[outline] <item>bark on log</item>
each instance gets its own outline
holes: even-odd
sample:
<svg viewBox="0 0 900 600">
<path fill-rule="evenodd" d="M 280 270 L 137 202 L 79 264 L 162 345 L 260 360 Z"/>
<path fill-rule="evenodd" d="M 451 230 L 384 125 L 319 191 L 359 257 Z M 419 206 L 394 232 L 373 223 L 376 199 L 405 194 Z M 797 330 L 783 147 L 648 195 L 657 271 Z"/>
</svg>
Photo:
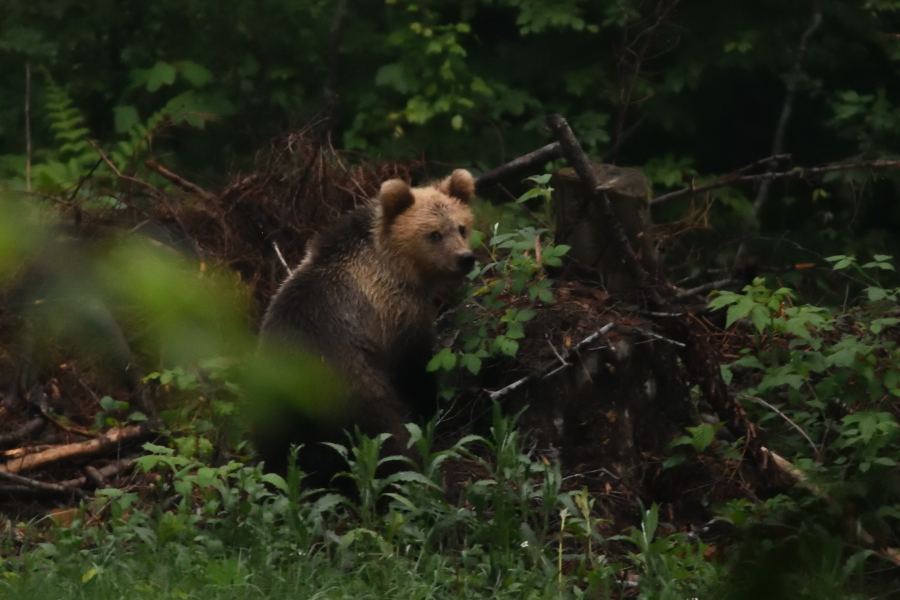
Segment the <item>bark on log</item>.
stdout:
<svg viewBox="0 0 900 600">
<path fill-rule="evenodd" d="M 94 455 L 109 451 L 125 443 L 138 441 L 151 435 L 150 429 L 144 425 L 113 428 L 97 439 L 57 447 L 11 460 L 0 466 L 0 472 L 10 473 L 14 474 L 31 470 L 52 463 L 68 459 Z"/>
<path fill-rule="evenodd" d="M 603 287 L 611 294 L 632 293 L 638 291 L 637 283 L 621 258 L 620 247 L 608 234 L 608 228 L 600 206 L 592 197 L 586 197 L 584 186 L 572 167 L 555 171 L 552 182 L 554 193 L 553 204 L 556 227 L 555 243 L 572 246 L 567 256 L 573 268 L 588 267 L 592 272 L 585 275 L 594 279 L 598 273 Z M 650 233 L 649 185 L 644 175 L 639 170 L 592 163 L 591 167 L 600 187 L 605 190 L 614 214 L 642 266 L 655 280 L 658 267 L 658 255 Z"/>
<path fill-rule="evenodd" d="M 496 184 L 505 179 L 528 172 L 532 172 L 546 163 L 562 156 L 562 150 L 559 142 L 554 142 L 478 176 L 475 180 L 476 190 L 480 192 Z"/>
</svg>

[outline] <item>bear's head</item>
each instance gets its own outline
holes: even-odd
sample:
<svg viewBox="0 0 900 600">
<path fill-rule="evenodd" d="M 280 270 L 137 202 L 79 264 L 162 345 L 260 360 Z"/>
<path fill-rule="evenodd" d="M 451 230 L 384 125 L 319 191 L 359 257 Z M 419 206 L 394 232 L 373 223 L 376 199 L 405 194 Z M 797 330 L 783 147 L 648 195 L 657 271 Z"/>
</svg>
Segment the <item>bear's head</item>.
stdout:
<svg viewBox="0 0 900 600">
<path fill-rule="evenodd" d="M 413 188 L 398 178 L 383 183 L 378 197 L 379 211 L 376 235 L 378 247 L 388 255 L 396 271 L 405 278 L 427 286 L 433 286 L 461 280 L 474 266 L 475 258 L 469 246 L 472 218 L 470 203 L 474 195 L 474 180 L 469 171 L 458 169 L 445 179 L 430 186 Z"/>
</svg>

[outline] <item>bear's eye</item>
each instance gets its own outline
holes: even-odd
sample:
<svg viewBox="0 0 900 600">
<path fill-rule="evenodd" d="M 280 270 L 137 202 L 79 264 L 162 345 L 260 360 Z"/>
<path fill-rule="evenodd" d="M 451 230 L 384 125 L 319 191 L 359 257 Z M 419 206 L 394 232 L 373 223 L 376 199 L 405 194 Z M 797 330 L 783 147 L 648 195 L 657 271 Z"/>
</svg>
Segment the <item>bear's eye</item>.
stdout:
<svg viewBox="0 0 900 600">
<path fill-rule="evenodd" d="M 459 226 L 458 229 L 461 236 L 465 237 L 466 233 L 466 227 L 464 226 Z"/>
<path fill-rule="evenodd" d="M 437 231 L 434 231 L 429 234 L 429 239 L 433 242 L 437 242 L 441 241 L 443 237 L 441 233 Z"/>
</svg>

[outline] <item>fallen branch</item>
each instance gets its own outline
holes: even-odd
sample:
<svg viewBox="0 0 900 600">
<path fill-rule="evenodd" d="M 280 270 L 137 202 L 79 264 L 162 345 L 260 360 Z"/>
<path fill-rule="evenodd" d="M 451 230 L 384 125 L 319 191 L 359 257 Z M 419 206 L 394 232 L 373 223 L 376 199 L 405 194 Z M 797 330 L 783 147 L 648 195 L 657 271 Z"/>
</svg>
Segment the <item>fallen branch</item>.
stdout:
<svg viewBox="0 0 900 600">
<path fill-rule="evenodd" d="M 708 293 L 713 290 L 721 289 L 727 286 L 740 283 L 741 279 L 737 278 L 726 278 L 704 284 L 688 289 L 677 292 L 675 296 L 676 299 L 682 299 L 691 297 L 700 294 Z"/>
<path fill-rule="evenodd" d="M 130 457 L 117 460 L 105 466 L 95 470 L 103 480 L 106 480 L 115 477 L 129 469 L 134 465 L 135 455 Z M 87 475 L 81 477 L 68 480 L 62 482 L 59 484 L 68 487 L 83 487 L 88 481 Z"/>
<path fill-rule="evenodd" d="M 46 422 L 43 417 L 35 417 L 24 424 L 15 430 L 9 433 L 0 436 L 0 447 L 3 447 L 16 445 L 29 438 L 41 430 L 45 426 Z"/>
<path fill-rule="evenodd" d="M 215 196 L 202 188 L 167 169 L 152 160 L 148 160 L 144 163 L 149 169 L 157 173 L 170 181 L 183 190 L 196 194 L 206 199 L 210 199 Z"/>
<path fill-rule="evenodd" d="M 11 460 L 0 466 L 0 473 L 19 473 L 68 459 L 96 455 L 113 449 L 125 443 L 137 441 L 151 435 L 150 429 L 144 425 L 131 426 L 111 429 L 102 436 L 92 440 L 59 446 L 50 449 Z"/>
<path fill-rule="evenodd" d="M 771 172 L 749 175 L 732 174 L 709 183 L 698 186 L 693 186 L 659 196 L 650 201 L 654 205 L 688 195 L 692 195 L 719 188 L 740 183 L 755 182 L 792 177 L 801 178 L 837 171 L 842 171 L 860 169 L 876 170 L 881 169 L 900 168 L 900 161 L 872 160 L 829 164 L 817 167 L 807 168 L 797 167 L 789 171 Z"/>
<path fill-rule="evenodd" d="M 493 401 L 507 395 L 531 381 L 537 379 L 544 379 L 549 377 L 560 371 L 575 364 L 568 359 L 582 348 L 592 343 L 599 338 L 606 335 L 616 324 L 611 322 L 605 325 L 595 332 L 582 340 L 574 346 L 560 355 L 554 348 L 554 352 L 563 365 L 544 369 L 540 371 L 531 373 L 520 379 L 498 390 L 492 392 L 488 390 L 488 395 Z"/>
<path fill-rule="evenodd" d="M 767 455 L 780 471 L 786 475 L 793 483 L 803 485 L 813 493 L 829 502 L 834 503 L 833 499 L 819 486 L 809 481 L 807 475 L 792 463 L 775 452 L 763 446 L 760 450 Z M 858 535 L 861 541 L 874 550 L 877 555 L 887 560 L 895 565 L 900 566 L 900 549 L 889 547 L 878 547 L 875 538 L 857 523 Z"/>
<path fill-rule="evenodd" d="M 578 175 L 589 197 L 599 205 L 607 233 L 617 246 L 626 269 L 642 294 L 649 300 L 650 308 L 662 308 L 667 305 L 653 285 L 649 275 L 640 262 L 611 206 L 608 196 L 602 190 L 598 189 L 599 183 L 588 159 L 565 119 L 560 115 L 555 114 L 547 116 L 547 123 L 560 143 L 564 155 Z"/>
<path fill-rule="evenodd" d="M 67 495 L 75 495 L 82 499 L 88 498 L 88 494 L 82 490 L 77 488 L 67 487 L 62 485 L 42 482 L 8 472 L 0 471 L 0 479 L 8 481 L 18 486 L 22 486 L 29 489 L 42 492 Z"/>
<path fill-rule="evenodd" d="M 496 184 L 500 181 L 528 171 L 533 171 L 546 163 L 562 156 L 562 149 L 559 142 L 554 142 L 493 169 L 481 175 L 475 179 L 476 190 L 482 191 Z"/>
</svg>

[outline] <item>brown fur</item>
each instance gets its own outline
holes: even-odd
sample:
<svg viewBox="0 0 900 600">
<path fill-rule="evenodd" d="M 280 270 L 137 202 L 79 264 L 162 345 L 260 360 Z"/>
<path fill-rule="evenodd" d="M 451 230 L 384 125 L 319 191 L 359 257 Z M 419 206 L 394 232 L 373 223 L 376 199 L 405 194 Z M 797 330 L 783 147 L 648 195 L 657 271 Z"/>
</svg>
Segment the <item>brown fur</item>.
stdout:
<svg viewBox="0 0 900 600">
<path fill-rule="evenodd" d="M 345 442 L 339 429 L 359 426 L 368 436 L 389 432 L 393 437 L 386 449 L 390 454 L 407 453 L 408 434 L 403 426 L 413 415 L 428 417 L 434 410 L 435 394 L 433 378 L 424 370 L 433 350 L 434 295 L 461 281 L 474 259 L 468 246 L 472 217 L 468 204 L 474 195 L 474 181 L 467 171 L 457 170 L 449 177 L 428 187 L 412 188 L 400 180 L 385 181 L 376 200 L 357 210 L 313 241 L 306 258 L 274 297 L 263 323 L 261 335 L 263 345 L 272 340 L 287 341 L 319 355 L 351 385 L 351 397 L 341 401 L 336 422 L 324 424 L 310 411 L 283 415 L 278 427 L 257 426 L 260 453 L 269 464 L 282 461 L 290 443 Z M 317 447 L 300 460 L 305 470 L 317 468 L 328 477 L 335 468 L 322 467 L 321 452 Z M 284 422 L 294 422 L 300 435 L 285 433 Z"/>
</svg>

